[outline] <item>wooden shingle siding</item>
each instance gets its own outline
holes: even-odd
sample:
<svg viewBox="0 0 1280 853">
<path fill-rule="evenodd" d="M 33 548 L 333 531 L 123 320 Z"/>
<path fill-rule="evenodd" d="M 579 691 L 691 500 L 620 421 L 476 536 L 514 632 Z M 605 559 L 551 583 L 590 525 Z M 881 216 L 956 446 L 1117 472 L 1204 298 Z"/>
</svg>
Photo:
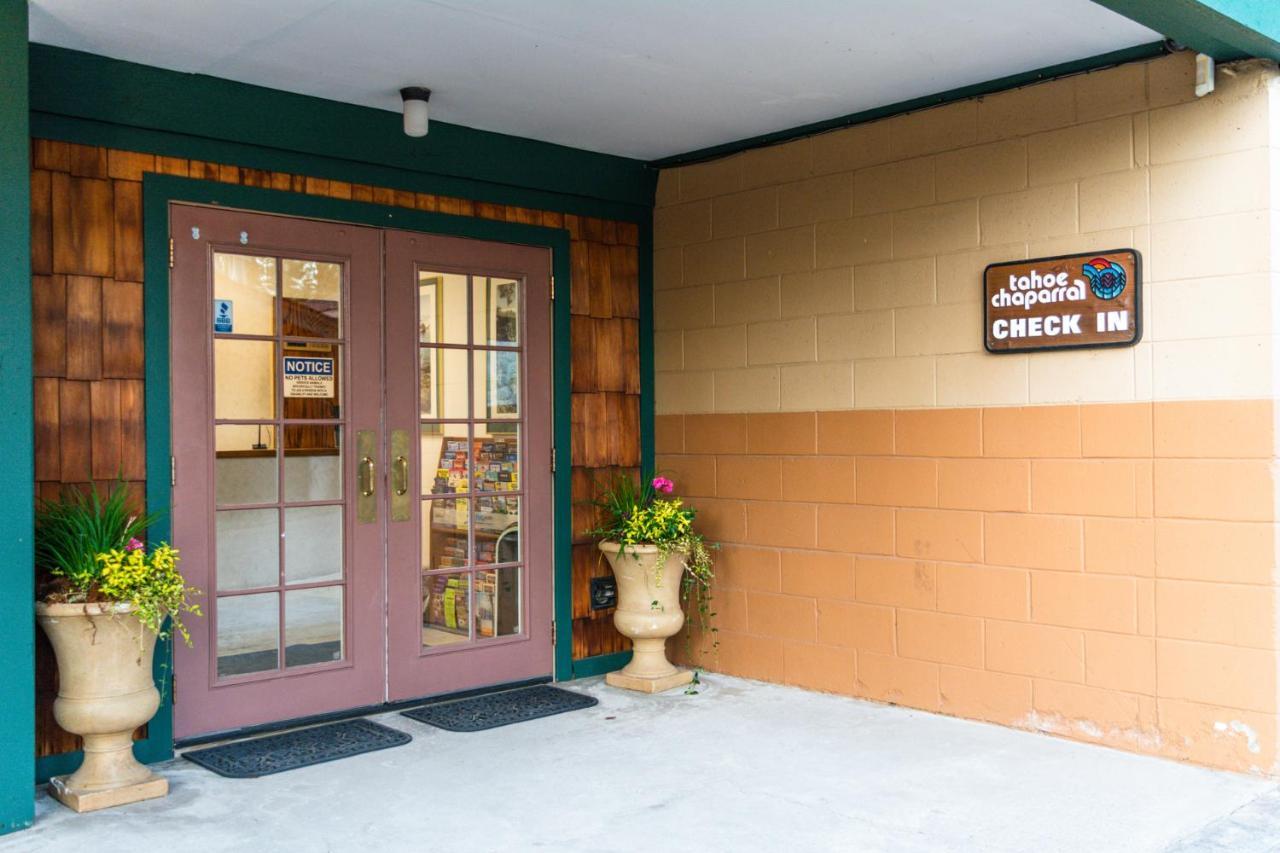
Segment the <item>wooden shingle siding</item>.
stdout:
<svg viewBox="0 0 1280 853">
<path fill-rule="evenodd" d="M 124 478 L 141 498 L 145 483 L 142 178 L 151 172 L 569 230 L 573 280 L 562 292 L 571 302 L 574 539 L 573 556 L 573 657 L 621 651 L 628 643 L 612 627 L 612 611 L 590 611 L 589 578 L 610 573 L 582 531 L 592 526 L 591 512 L 581 504 L 618 471 L 640 466 L 639 405 L 639 229 L 633 224 L 239 167 L 36 139 L 32 151 L 32 240 L 36 497 L 53 497 L 66 486 Z M 50 712 L 57 679 L 51 652 L 42 635 L 37 648 L 37 749 L 40 756 L 77 749 L 77 739 L 57 727 Z"/>
</svg>

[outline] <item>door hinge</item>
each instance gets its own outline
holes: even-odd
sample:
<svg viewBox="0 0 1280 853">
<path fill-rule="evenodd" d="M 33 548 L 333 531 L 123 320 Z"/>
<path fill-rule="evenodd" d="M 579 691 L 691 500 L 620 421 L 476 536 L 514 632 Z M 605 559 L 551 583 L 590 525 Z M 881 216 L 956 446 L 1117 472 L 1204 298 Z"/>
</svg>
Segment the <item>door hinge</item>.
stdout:
<svg viewBox="0 0 1280 853">
<path fill-rule="evenodd" d="M 170 460 L 171 466 L 171 486 L 176 486 L 176 458 L 172 456 Z"/>
<path fill-rule="evenodd" d="M 555 277 L 551 275 L 550 280 L 550 298 L 553 303 L 555 300 Z"/>
<path fill-rule="evenodd" d="M 175 262 L 175 245 L 172 236 L 169 240 L 169 268 L 173 270 Z"/>
<path fill-rule="evenodd" d="M 552 620 L 551 625 L 551 642 L 554 648 L 557 641 L 557 622 L 554 620 Z"/>
<path fill-rule="evenodd" d="M 550 468 L 552 473 L 555 473 L 557 468 L 557 458 L 556 449 L 553 447 L 551 450 L 551 464 Z"/>
</svg>

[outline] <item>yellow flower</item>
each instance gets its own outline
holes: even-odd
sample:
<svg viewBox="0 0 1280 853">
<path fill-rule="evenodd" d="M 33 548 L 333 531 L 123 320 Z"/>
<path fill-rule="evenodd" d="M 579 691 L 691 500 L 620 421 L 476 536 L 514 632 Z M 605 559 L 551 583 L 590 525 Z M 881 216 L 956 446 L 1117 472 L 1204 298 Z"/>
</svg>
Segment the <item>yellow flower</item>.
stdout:
<svg viewBox="0 0 1280 853">
<path fill-rule="evenodd" d="M 200 591 L 188 586 L 177 569 L 178 552 L 166 543 L 161 543 L 149 555 L 140 547 L 127 551 L 113 550 L 96 555 L 95 559 L 102 566 L 98 586 L 99 592 L 108 599 L 133 604 L 139 619 L 157 634 L 163 636 L 163 626 L 166 619 L 171 619 L 174 627 L 189 644 L 189 637 L 180 617 L 181 612 L 200 614 L 199 606 L 187 600 L 189 596 L 199 595 Z"/>
<path fill-rule="evenodd" d="M 624 522 L 623 533 L 624 544 L 654 544 L 673 543 L 684 538 L 690 532 L 694 514 L 692 510 L 685 509 L 680 499 L 664 500 L 659 498 L 647 506 L 637 508 Z"/>
</svg>

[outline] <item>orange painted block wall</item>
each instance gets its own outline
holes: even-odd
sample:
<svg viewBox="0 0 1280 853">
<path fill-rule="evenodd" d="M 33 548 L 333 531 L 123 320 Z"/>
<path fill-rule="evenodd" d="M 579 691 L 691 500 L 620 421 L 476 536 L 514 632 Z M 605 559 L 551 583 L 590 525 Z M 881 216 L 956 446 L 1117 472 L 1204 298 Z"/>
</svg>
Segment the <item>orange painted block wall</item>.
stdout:
<svg viewBox="0 0 1280 853">
<path fill-rule="evenodd" d="M 709 537 L 721 543 L 716 591 L 718 650 L 701 636 L 696 661 L 716 671 L 836 692 L 1244 770 L 1270 771 L 1276 749 L 1275 515 L 1272 474 L 1273 404 L 1252 400 L 996 408 L 666 415 L 658 417 L 658 466 L 677 482 Z"/>
<path fill-rule="evenodd" d="M 655 213 L 655 307 L 659 465 L 678 483 L 709 537 L 723 543 L 716 586 L 719 638 L 693 637 L 708 669 L 981 720 L 1225 768 L 1277 776 L 1276 395 L 1280 269 L 1274 175 L 1280 172 L 1280 84 L 1274 65 L 1245 62 L 1220 70 L 1213 95 L 1195 97 L 1193 55 L 1179 53 L 904 115 L 662 172 Z M 1143 257 L 1143 338 L 1130 348 L 993 355 L 983 351 L 982 272 L 988 263 L 1132 246 Z"/>
</svg>

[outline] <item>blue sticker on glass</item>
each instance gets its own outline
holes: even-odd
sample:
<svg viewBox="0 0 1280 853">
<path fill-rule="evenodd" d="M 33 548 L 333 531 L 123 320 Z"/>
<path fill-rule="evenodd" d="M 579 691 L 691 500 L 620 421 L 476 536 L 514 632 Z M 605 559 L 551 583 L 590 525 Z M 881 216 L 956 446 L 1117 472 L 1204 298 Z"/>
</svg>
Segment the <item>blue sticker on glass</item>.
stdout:
<svg viewBox="0 0 1280 853">
<path fill-rule="evenodd" d="M 213 303 L 214 312 L 213 317 L 213 329 L 215 333 L 233 333 L 233 300 L 215 299 Z"/>
</svg>

